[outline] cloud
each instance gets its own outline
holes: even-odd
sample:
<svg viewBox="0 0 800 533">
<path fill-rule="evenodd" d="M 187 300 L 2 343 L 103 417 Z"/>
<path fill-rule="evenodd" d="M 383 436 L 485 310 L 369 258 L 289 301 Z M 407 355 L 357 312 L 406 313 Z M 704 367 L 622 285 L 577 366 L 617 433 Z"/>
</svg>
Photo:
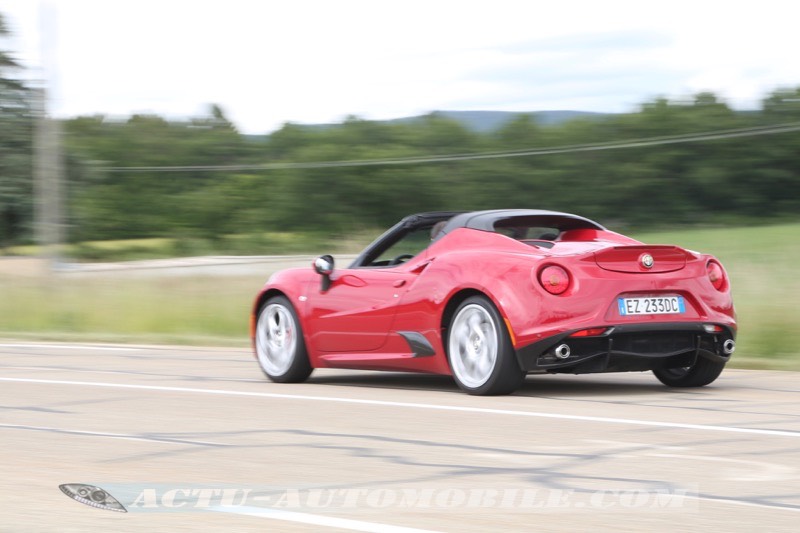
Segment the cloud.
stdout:
<svg viewBox="0 0 800 533">
<path fill-rule="evenodd" d="M 551 105 L 555 102 L 569 109 L 614 112 L 628 110 L 647 96 L 670 89 L 674 79 L 686 73 L 661 65 L 653 59 L 669 47 L 669 37 L 656 33 L 631 31 L 612 34 L 606 33 L 587 34 L 526 41 L 485 51 L 460 75 L 460 81 L 471 90 L 454 95 L 448 108 L 470 107 L 470 102 L 482 102 L 483 108 L 525 111 Z"/>
<path fill-rule="evenodd" d="M 596 111 L 627 111 L 656 96 L 681 97 L 703 90 L 711 91 L 739 106 L 753 106 L 769 89 L 800 84 L 800 64 L 795 57 L 800 41 L 789 3 L 763 0 L 756 6 L 715 1 L 693 2 L 678 0 L 665 4 L 615 0 L 548 3 L 508 0 L 487 2 L 406 0 L 403 4 L 357 0 L 273 2 L 197 0 L 74 0 L 50 3 L 58 11 L 57 74 L 49 77 L 59 115 L 150 112 L 173 116 L 198 114 L 211 102 L 219 103 L 243 131 L 257 133 L 274 130 L 284 122 L 329 122 L 354 114 L 368 118 L 391 118 L 441 109 L 489 109 L 531 111 L 557 108 Z M 40 77 L 38 2 L 5 0 L 3 7 L 18 32 L 13 42 L 34 76 Z"/>
</svg>

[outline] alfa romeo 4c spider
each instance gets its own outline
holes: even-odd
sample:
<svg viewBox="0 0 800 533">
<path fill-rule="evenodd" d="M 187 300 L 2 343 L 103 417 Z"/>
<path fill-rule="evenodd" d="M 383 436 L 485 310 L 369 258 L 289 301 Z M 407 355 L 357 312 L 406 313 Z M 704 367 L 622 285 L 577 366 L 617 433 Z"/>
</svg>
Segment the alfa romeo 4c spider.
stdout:
<svg viewBox="0 0 800 533">
<path fill-rule="evenodd" d="M 276 272 L 257 295 L 252 310 L 250 331 L 256 358 L 265 375 L 274 382 L 302 382 L 316 367 L 420 372 L 450 375 L 466 393 L 481 395 L 506 394 L 518 389 L 528 373 L 584 373 L 652 371 L 661 382 L 672 387 L 700 387 L 716 380 L 734 351 L 737 327 L 728 274 L 718 260 L 711 256 L 670 245 L 648 245 L 609 230 L 588 219 L 567 213 L 517 209 L 470 212 L 431 212 L 407 216 L 372 243 L 345 268 L 336 267 L 330 254 L 317 258 L 310 267 Z"/>
</svg>

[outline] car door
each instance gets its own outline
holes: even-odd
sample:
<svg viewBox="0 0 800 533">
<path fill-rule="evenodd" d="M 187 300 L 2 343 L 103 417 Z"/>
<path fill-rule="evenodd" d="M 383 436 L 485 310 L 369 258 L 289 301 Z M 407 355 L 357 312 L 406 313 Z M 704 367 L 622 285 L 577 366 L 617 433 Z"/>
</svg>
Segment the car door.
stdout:
<svg viewBox="0 0 800 533">
<path fill-rule="evenodd" d="M 307 338 L 312 349 L 318 352 L 330 352 L 353 353 L 379 350 L 386 340 L 396 313 L 398 304 L 409 283 L 415 275 L 404 265 L 386 268 L 354 268 L 337 270 L 331 277 L 330 287 L 324 291 L 321 283 L 310 288 L 307 297 Z"/>
</svg>

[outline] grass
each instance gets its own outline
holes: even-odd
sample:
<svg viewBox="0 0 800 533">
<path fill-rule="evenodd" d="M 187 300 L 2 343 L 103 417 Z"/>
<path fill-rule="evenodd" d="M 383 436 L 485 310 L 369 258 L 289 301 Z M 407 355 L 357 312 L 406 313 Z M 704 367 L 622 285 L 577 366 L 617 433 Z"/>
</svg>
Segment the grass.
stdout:
<svg viewBox="0 0 800 533">
<path fill-rule="evenodd" d="M 248 319 L 252 298 L 270 272 L 256 275 L 232 277 L 171 277 L 135 276 L 107 273 L 93 277 L 76 277 L 68 274 L 49 277 L 7 275 L 0 277 L 0 336 L 38 339 L 244 346 L 248 344 Z M 692 229 L 671 232 L 643 233 L 633 235 L 644 242 L 677 244 L 686 248 L 714 254 L 722 261 L 730 275 L 740 327 L 737 348 L 732 364 L 738 367 L 800 370 L 800 277 L 795 272 L 800 259 L 800 223 L 774 226 L 742 228 Z M 320 243 L 316 250 L 325 251 L 356 251 L 361 243 L 351 242 L 335 245 Z"/>
<path fill-rule="evenodd" d="M 26 278 L 0 281 L 0 336 L 47 338 L 65 340 L 75 339 L 110 342 L 151 342 L 169 344 L 206 344 L 243 346 L 247 344 L 249 309 L 256 292 L 267 275 L 235 277 L 135 277 L 105 273 L 100 276 L 78 279 L 62 275 L 56 279 Z"/>
<path fill-rule="evenodd" d="M 676 244 L 689 249 L 713 254 L 722 261 L 730 277 L 739 326 L 737 350 L 733 360 L 735 366 L 780 369 L 800 369 L 800 278 L 797 274 L 797 266 L 800 262 L 800 224 L 785 224 L 776 226 L 740 228 L 725 228 L 640 234 L 634 237 L 644 242 Z"/>
<path fill-rule="evenodd" d="M 59 253 L 76 261 L 107 262 L 126 261 L 178 257 L 217 255 L 281 255 L 306 253 L 311 254 L 323 249 L 327 251 L 342 253 L 354 253 L 359 251 L 369 240 L 381 232 L 369 232 L 362 230 L 345 237 L 332 239 L 328 236 L 314 233 L 268 232 L 254 234 L 228 235 L 213 239 L 207 239 L 196 237 L 174 238 L 153 238 L 101 241 L 91 241 L 62 245 Z M 0 249 L 0 256 L 36 256 L 39 252 L 39 247 L 35 245 L 22 245 Z M 330 250 L 332 240 L 335 244 Z"/>
</svg>

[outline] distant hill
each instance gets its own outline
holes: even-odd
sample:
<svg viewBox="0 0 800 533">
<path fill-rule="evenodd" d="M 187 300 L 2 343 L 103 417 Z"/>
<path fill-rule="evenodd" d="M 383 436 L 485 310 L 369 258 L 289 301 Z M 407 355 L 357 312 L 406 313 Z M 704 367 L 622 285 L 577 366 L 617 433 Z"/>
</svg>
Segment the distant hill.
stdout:
<svg viewBox="0 0 800 533">
<path fill-rule="evenodd" d="M 570 120 L 580 118 L 601 119 L 612 115 L 609 114 L 592 112 L 564 110 L 525 112 L 495 111 L 435 111 L 430 113 L 457 121 L 470 130 L 477 133 L 486 133 L 498 130 L 509 121 L 521 115 L 529 115 L 539 124 L 545 126 L 559 125 Z M 381 123 L 403 123 L 416 122 L 424 119 L 427 115 L 375 121 Z M 318 129 L 325 129 L 338 126 L 340 124 L 296 124 L 300 126 Z"/>
<path fill-rule="evenodd" d="M 591 112 L 564 110 L 527 112 L 487 111 L 445 111 L 434 111 L 433 113 L 459 122 L 467 128 L 475 132 L 484 133 L 495 131 L 499 129 L 508 122 L 521 115 L 529 115 L 540 125 L 546 126 L 559 125 L 567 121 L 579 118 L 603 118 L 609 116 L 608 114 Z M 402 122 L 418 120 L 424 117 L 409 117 L 385 121 L 389 122 Z"/>
</svg>

